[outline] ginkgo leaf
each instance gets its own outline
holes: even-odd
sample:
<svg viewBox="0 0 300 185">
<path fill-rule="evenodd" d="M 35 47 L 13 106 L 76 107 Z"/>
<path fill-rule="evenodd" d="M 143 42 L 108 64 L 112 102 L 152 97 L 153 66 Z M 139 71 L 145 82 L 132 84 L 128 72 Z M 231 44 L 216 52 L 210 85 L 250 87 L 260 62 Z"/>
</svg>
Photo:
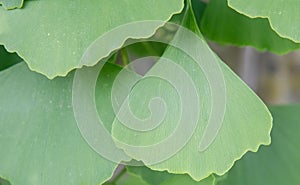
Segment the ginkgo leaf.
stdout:
<svg viewBox="0 0 300 185">
<path fill-rule="evenodd" d="M 172 0 L 152 0 L 148 1 L 134 0 L 93 0 L 87 1 L 75 0 L 71 1 L 53 0 L 45 0 L 41 1 L 27 1 L 26 5 L 23 9 L 12 11 L 7 11 L 0 8 L 0 43 L 6 46 L 9 51 L 16 51 L 25 61 L 29 65 L 30 69 L 43 74 L 52 79 L 57 76 L 64 76 L 70 71 L 75 68 L 79 68 L 85 65 L 94 65 L 97 63 L 81 64 L 80 60 L 88 47 L 99 37 L 119 26 L 125 24 L 138 21 L 151 20 L 156 20 L 167 21 L 174 14 L 180 12 L 183 7 L 183 0 L 174 1 Z M 139 27 L 134 27 L 129 31 L 120 35 L 114 35 L 113 39 L 102 43 L 102 55 L 99 59 L 107 57 L 112 51 L 121 47 L 126 39 L 131 37 L 136 38 L 146 38 L 152 35 L 158 27 L 163 26 L 161 24 L 149 24 L 142 29 Z M 114 44 L 106 44 L 110 42 Z"/>
<path fill-rule="evenodd" d="M 300 126 L 300 120 L 299 115 L 300 105 L 290 105 L 288 106 L 275 106 L 270 108 L 271 111 L 274 118 L 274 127 L 272 131 L 272 144 L 267 147 L 262 147 L 258 153 L 248 153 L 244 158 L 237 162 L 235 166 L 229 171 L 226 178 L 218 183 L 218 185 L 234 185 L 232 184 L 241 185 L 265 185 L 300 184 L 299 170 L 300 162 L 300 154 L 299 150 L 300 146 L 299 142 L 300 138 L 299 134 Z"/>
<path fill-rule="evenodd" d="M 290 0 L 283 1 L 263 0 L 228 0 L 228 5 L 240 13 L 252 18 L 257 18 L 259 17 L 268 19 L 273 30 L 275 30 L 281 37 L 286 38 L 298 43 L 300 42 L 300 23 L 299 25 L 300 18 L 300 14 L 298 8 L 300 5 L 300 1 Z"/>
<path fill-rule="evenodd" d="M 227 0 L 211 0 L 208 4 L 205 10 L 204 15 L 201 21 L 201 30 L 206 37 L 210 39 L 219 43 L 226 44 L 231 44 L 239 46 L 252 46 L 259 50 L 267 50 L 275 53 L 282 54 L 295 50 L 300 48 L 300 44 L 297 44 L 291 40 L 280 37 L 271 27 L 267 19 L 263 18 L 250 18 L 244 15 L 239 13 L 227 6 Z"/>
<path fill-rule="evenodd" d="M 176 47 L 169 47 L 162 57 L 144 77 L 138 80 L 132 88 L 128 97 L 122 105 L 113 124 L 112 134 L 118 147 L 124 150 L 127 155 L 139 161 L 143 161 L 145 165 L 154 170 L 162 171 L 166 170 L 171 173 L 188 174 L 194 179 L 199 181 L 214 173 L 221 175 L 228 171 L 236 160 L 240 159 L 247 151 L 257 151 L 260 145 L 270 143 L 270 133 L 272 125 L 272 118 L 266 106 L 245 83 L 241 80 L 210 50 L 200 34 L 192 13 L 187 9 L 183 25 L 195 32 L 199 36 L 193 37 L 181 27 L 172 42 Z M 185 53 L 177 47 L 181 45 L 191 49 L 190 53 Z M 195 57 L 202 65 L 194 61 Z"/>
<path fill-rule="evenodd" d="M 1 148 L 0 153 L 0 177 L 11 182 L 12 185 L 32 185 L 36 184 L 51 185 L 55 184 L 74 185 L 83 185 L 81 184 L 96 185 L 101 184 L 110 178 L 117 164 L 103 158 L 90 148 L 81 135 L 79 131 L 73 114 L 72 103 L 72 87 L 73 73 L 64 78 L 58 78 L 54 80 L 49 80 L 45 77 L 29 70 L 24 62 L 0 72 L 0 81 L 1 85 L 0 94 L 0 144 Z M 111 75 L 111 71 L 118 71 L 122 68 L 107 63 L 104 67 L 98 79 L 97 88 L 101 88 L 102 84 L 108 84 L 112 85 L 113 79 Z M 100 115 L 105 113 L 104 122 L 110 124 L 114 117 L 114 114 L 107 114 L 106 109 L 97 109 Z M 102 97 L 109 99 L 109 92 L 104 91 L 100 91 Z"/>
<path fill-rule="evenodd" d="M 0 45 L 0 71 L 9 67 L 13 65 L 22 61 L 22 60 L 17 54 L 13 53 L 8 53 L 2 45 Z"/>
<path fill-rule="evenodd" d="M 23 5 L 23 0 L 0 0 L 0 5 L 1 5 L 6 9 L 8 10 L 17 8 L 21 8 Z"/>
<path fill-rule="evenodd" d="M 189 175 L 170 174 L 166 172 L 160 172 L 151 170 L 148 168 L 143 166 L 137 167 L 129 166 L 127 168 L 129 172 L 142 177 L 145 181 L 149 183 L 149 185 L 183 185 L 181 184 L 190 185 L 214 185 L 215 183 L 215 179 L 213 175 L 212 175 L 205 179 L 199 182 L 195 181 L 188 176 Z"/>
</svg>

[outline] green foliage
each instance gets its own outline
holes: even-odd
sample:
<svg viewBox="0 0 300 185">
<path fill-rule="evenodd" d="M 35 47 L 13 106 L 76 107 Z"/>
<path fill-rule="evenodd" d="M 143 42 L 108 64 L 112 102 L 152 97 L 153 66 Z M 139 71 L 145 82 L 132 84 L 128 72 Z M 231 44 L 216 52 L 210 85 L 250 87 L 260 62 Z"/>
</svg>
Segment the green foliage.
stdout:
<svg viewBox="0 0 300 185">
<path fill-rule="evenodd" d="M 125 171 L 121 173 L 121 176 L 119 176 L 111 182 L 108 182 L 103 185 L 150 185 L 142 179 L 141 176 L 136 175 L 132 173 L 126 173 L 126 171 Z"/>
<path fill-rule="evenodd" d="M 129 166 L 127 168 L 129 172 L 137 175 L 142 177 L 149 185 L 157 185 L 161 184 L 166 181 L 174 177 L 175 176 L 186 176 L 184 175 L 177 175 L 171 174 L 166 171 L 161 172 L 157 171 L 154 171 L 149 168 L 148 168 L 144 166 Z"/>
<path fill-rule="evenodd" d="M 130 117 L 124 118 L 121 123 L 117 118 L 113 124 L 112 134 L 116 140 L 117 146 L 123 149 L 128 155 L 137 160 L 141 160 L 153 170 L 167 170 L 172 173 L 188 173 L 193 178 L 198 181 L 214 173 L 221 175 L 228 171 L 232 166 L 234 162 L 240 158 L 248 151 L 257 151 L 259 144 L 270 144 L 270 132 L 272 125 L 272 119 L 270 114 L 265 106 L 259 98 L 217 57 L 212 52 L 203 40 L 200 48 L 194 52 L 199 52 L 205 61 L 211 63 L 218 62 L 224 75 L 226 90 L 226 110 L 222 126 L 216 139 L 208 149 L 202 152 L 199 151 L 199 145 L 210 114 L 212 95 L 210 91 L 211 85 L 208 81 L 205 75 L 193 60 L 183 53 L 172 47 L 167 48 L 167 49 L 162 57 L 170 59 L 175 62 L 187 72 L 195 84 L 199 100 L 199 106 L 202 111 L 195 132 L 187 144 L 173 156 L 157 164 L 152 165 L 152 158 L 157 155 L 157 151 L 162 150 L 158 148 L 160 147 L 140 150 L 130 146 L 144 146 L 153 145 L 166 138 L 178 129 L 181 104 L 176 91 L 167 83 L 155 78 L 146 78 L 141 80 L 141 83 L 136 84 L 132 90 L 130 95 L 131 111 L 142 118 L 147 117 L 149 111 L 147 106 L 141 107 L 154 97 L 162 97 L 168 108 L 168 112 L 166 118 L 161 122 L 160 126 L 148 132 L 140 132 L 124 126 L 122 122 L 130 122 Z M 145 76 L 154 76 L 158 74 L 168 74 L 167 76 L 174 74 L 174 70 L 165 67 L 165 63 L 158 61 Z M 199 31 L 195 24 L 193 16 L 189 9 L 186 12 L 186 19 L 183 24 L 193 31 L 199 34 Z M 181 43 L 186 39 L 186 35 L 181 35 L 180 29 L 173 42 Z M 191 114 L 191 119 L 187 123 L 193 122 L 193 106 L 189 104 L 190 108 L 188 110 Z M 184 77 L 180 75 L 173 75 L 174 81 L 179 82 Z M 169 148 L 165 147 L 162 149 L 166 152 L 175 148 L 171 147 Z M 173 146 L 177 142 L 176 137 L 172 144 Z M 200 47 L 198 45 L 193 46 L 191 41 L 192 48 Z M 222 81 L 218 81 L 217 84 L 222 84 Z M 249 105 L 244 107 L 239 105 Z"/>
<path fill-rule="evenodd" d="M 269 185 L 296 184 L 300 183 L 299 171 L 300 161 L 300 152 L 299 150 L 300 146 L 299 141 L 300 137 L 299 135 L 300 123 L 299 115 L 300 105 L 291 105 L 289 106 L 275 106 L 270 109 L 274 117 L 274 127 L 272 131 L 272 144 L 266 147 L 262 147 L 258 153 L 249 153 L 234 166 L 225 179 L 221 181 L 218 185 L 232 185 L 236 184 L 251 185 Z"/>
<path fill-rule="evenodd" d="M 176 185 L 183 185 L 181 184 L 190 185 L 214 185 L 215 183 L 215 179 L 213 175 L 210 176 L 199 182 L 195 181 L 187 175 L 178 175 L 172 174 L 165 172 L 160 172 L 154 171 L 146 167 L 128 167 L 129 172 L 142 177 L 149 185 L 171 185 L 169 184 Z"/>
<path fill-rule="evenodd" d="M 11 184 L 20 184 L 24 185 L 41 184 L 47 185 L 58 184 L 99 184 L 110 178 L 117 164 L 104 159 L 89 147 L 81 136 L 74 118 L 72 108 L 72 84 L 73 74 L 68 75 L 66 78 L 58 78 L 51 81 L 40 75 L 32 72 L 28 69 L 24 62 L 22 62 L 0 73 L 0 80 L 2 87 L 0 90 L 0 126 L 1 130 L 0 135 L 0 176 L 10 180 Z M 104 69 L 103 74 L 99 78 L 99 84 L 111 82 L 110 72 L 117 67 L 108 63 Z M 102 95 L 108 99 L 109 96 Z"/>
<path fill-rule="evenodd" d="M 10 185 L 10 184 L 7 180 L 0 178 L 0 185 Z"/>
<path fill-rule="evenodd" d="M 13 65 L 22 61 L 22 59 L 18 57 L 18 55 L 14 53 L 8 53 L 2 45 L 0 45 L 0 71 L 5 69 Z"/>
<path fill-rule="evenodd" d="M 273 31 L 267 19 L 263 18 L 250 18 L 244 15 L 239 13 L 227 6 L 226 0 L 211 0 L 208 4 L 203 17 L 201 21 L 201 30 L 206 37 L 210 39 L 219 43 L 226 44 L 231 44 L 239 46 L 252 46 L 259 50 L 265 51 L 266 50 L 279 54 L 283 54 L 300 48 L 300 44 L 297 44 L 290 40 L 280 37 L 277 33 Z"/>
<path fill-rule="evenodd" d="M 30 69 L 43 74 L 52 79 L 57 76 L 64 76 L 70 71 L 75 68 L 79 68 L 83 65 L 94 65 L 97 63 L 87 64 L 81 64 L 80 60 L 88 46 L 95 40 L 107 32 L 118 26 L 135 21 L 150 20 L 158 20 L 167 21 L 175 13 L 179 13 L 183 7 L 183 0 L 172 1 L 172 0 L 157 1 L 125 0 L 100 0 L 93 0 L 86 2 L 79 0 L 68 1 L 60 0 L 48 0 L 46 1 L 27 1 L 25 7 L 20 10 L 7 11 L 2 8 L 0 10 L 0 44 L 4 44 L 9 51 L 16 51 L 25 61 L 29 65 Z M 145 38 L 151 36 L 160 25 L 153 24 L 132 36 L 132 31 L 121 35 L 116 35 L 114 44 L 109 48 L 104 49 L 102 56 L 98 59 L 104 58 L 112 52 L 122 46 L 124 41 L 129 37 L 140 38 Z"/>
<path fill-rule="evenodd" d="M 9 9 L 21 8 L 23 5 L 23 0 L 0 0 L 0 5 L 1 5 L 6 9 L 11 10 Z"/>
<path fill-rule="evenodd" d="M 281 37 L 286 38 L 298 43 L 300 42 L 300 14 L 298 9 L 300 6 L 300 1 L 294 0 L 279 1 L 267 0 L 228 0 L 229 6 L 239 12 L 251 18 L 255 18 L 259 17 L 268 19 L 273 30 L 278 33 Z"/>
<path fill-rule="evenodd" d="M 282 54 L 299 48 L 300 37 L 299 30 L 298 2 L 264 1 L 228 0 L 228 6 L 225 0 L 213 0 L 207 5 L 197 0 L 151 0 L 147 1 L 135 0 L 92 0 L 88 1 L 76 0 L 71 1 L 57 0 L 27 0 L 23 8 L 23 0 L 0 0 L 0 55 L 0 184 L 25 185 L 94 185 L 99 184 L 112 185 L 194 185 L 287 184 L 299 184 L 298 169 L 300 165 L 298 136 L 299 122 L 298 114 L 300 106 L 272 107 L 271 110 L 275 120 L 271 146 L 264 146 L 258 151 L 260 145 L 268 145 L 271 141 L 272 116 L 266 106 L 234 72 L 219 59 L 206 43 L 205 37 L 221 43 L 243 46 L 249 45 L 261 50 Z M 126 153 L 128 158 L 145 163 L 142 167 L 127 166 L 125 171 L 110 179 L 118 164 L 105 159 L 90 147 L 82 136 L 77 124 L 72 103 L 72 88 L 74 76 L 73 68 L 82 73 L 96 68 L 106 62 L 97 79 L 93 101 L 99 117 L 118 148 Z M 121 85 L 119 91 L 120 96 L 128 97 L 130 109 L 137 117 L 144 118 L 159 111 L 151 108 L 152 97 L 160 97 L 168 111 L 158 127 L 149 131 L 137 132 L 123 125 L 123 121 L 132 121 L 126 110 L 124 101 L 114 97 L 111 93 L 116 82 Z M 146 20 L 156 20 L 173 22 L 182 25 L 178 29 L 161 24 L 152 24 L 143 28 L 133 26 L 131 30 L 116 35 L 110 40 L 97 45 L 97 52 L 88 53 L 89 46 L 97 39 L 118 26 L 132 22 Z M 153 67 L 143 76 L 134 71 L 134 67 L 122 68 L 114 64 L 122 59 L 124 65 L 130 61 L 129 53 L 132 58 L 150 55 L 161 56 Z M 173 134 L 177 133 L 166 147 L 150 149 L 144 146 L 152 146 Z M 183 87 L 192 81 L 195 88 L 177 88 L 160 77 L 172 77 L 170 81 L 178 83 Z M 172 154 L 174 147 L 188 131 L 191 131 L 186 143 Z M 157 163 L 152 163 L 152 157 L 169 152 L 173 155 Z M 97 60 L 86 61 L 83 64 L 81 58 L 87 54 L 99 54 Z M 165 38 L 168 43 L 154 43 L 144 38 Z M 191 53 L 184 53 L 179 44 L 192 48 Z M 133 40 L 141 42 L 122 48 L 123 44 Z M 196 39 L 189 36 L 183 27 L 196 34 Z M 221 126 L 216 130 L 210 124 L 211 119 L 213 124 L 220 122 Z M 199 57 L 202 66 L 195 62 L 194 56 Z M 132 80 L 138 80 L 132 88 L 128 88 Z M 193 122 L 197 123 L 194 130 L 188 130 Z M 214 110 L 219 110 L 223 117 L 217 117 Z M 120 105 L 118 110 L 112 109 L 115 102 Z M 143 146 L 142 150 L 137 150 L 133 146 Z M 118 115 L 126 115 L 124 120 L 119 119 Z M 184 124 L 179 124 L 182 118 L 186 118 Z M 85 74 L 88 83 L 90 73 Z M 171 61 L 166 66 L 165 58 Z M 190 98 L 184 99 L 180 93 Z M 110 141 L 100 140 L 102 144 Z M 248 151 L 257 152 L 247 154 L 243 156 Z M 238 159 L 237 165 L 230 169 Z M 125 74 L 122 78 L 118 78 L 120 74 Z M 89 111 L 85 104 L 81 106 Z M 179 67 L 184 73 L 177 71 Z M 194 90 L 198 96 L 193 95 Z"/>
</svg>

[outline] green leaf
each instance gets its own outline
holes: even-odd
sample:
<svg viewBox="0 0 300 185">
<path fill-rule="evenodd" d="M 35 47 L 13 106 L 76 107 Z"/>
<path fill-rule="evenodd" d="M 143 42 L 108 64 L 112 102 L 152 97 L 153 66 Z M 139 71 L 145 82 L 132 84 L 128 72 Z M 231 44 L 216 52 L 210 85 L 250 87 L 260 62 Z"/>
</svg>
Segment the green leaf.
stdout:
<svg viewBox="0 0 300 185">
<path fill-rule="evenodd" d="M 150 56 L 161 56 L 164 52 L 169 43 L 173 38 L 174 34 L 175 36 L 176 30 L 172 26 L 168 27 L 168 24 L 164 26 L 157 29 L 155 34 L 149 38 L 142 40 L 143 39 L 139 39 L 131 40 L 133 39 L 128 40 L 125 44 L 127 47 L 125 48 L 131 55 L 132 56 L 136 58 L 140 58 Z M 181 14 L 176 14 L 172 16 L 172 18 L 167 22 L 171 22 L 175 24 L 179 24 L 181 21 L 184 14 L 184 12 L 179 13 Z M 155 42 L 150 40 L 159 40 L 161 39 L 165 41 L 163 42 Z"/>
<path fill-rule="evenodd" d="M 41 184 L 46 185 L 60 184 L 69 185 L 80 185 L 84 184 L 93 185 L 99 184 L 110 178 L 117 164 L 109 161 L 103 158 L 90 148 L 81 135 L 79 131 L 73 114 L 72 103 L 72 89 L 73 73 L 64 78 L 57 78 L 51 81 L 39 74 L 31 72 L 24 62 L 0 72 L 0 81 L 1 85 L 0 94 L 0 144 L 1 148 L 0 153 L 0 177 L 8 180 L 14 185 L 22 184 L 27 185 Z M 98 80 L 98 85 L 111 84 L 112 80 L 109 72 L 121 69 L 111 64 L 107 64 L 102 71 Z M 103 118 L 105 123 L 112 123 L 108 121 L 114 118 L 113 114 L 107 115 Z M 99 114 L 106 113 L 106 109 L 99 109 Z M 109 94 L 103 94 L 102 97 L 109 98 Z"/>
<path fill-rule="evenodd" d="M 207 7 L 207 3 L 203 2 L 205 1 L 191 0 L 192 6 L 192 7 L 196 21 L 199 26 L 204 15 L 205 10 Z"/>
<path fill-rule="evenodd" d="M 163 43 L 153 42 L 138 42 L 131 45 L 130 45 L 126 48 L 128 52 L 132 54 L 137 57 L 146 57 L 150 55 L 153 56 L 161 56 L 166 48 L 167 46 L 167 45 Z"/>
<path fill-rule="evenodd" d="M 1 5 L 6 9 L 8 10 L 17 8 L 21 8 L 23 5 L 23 0 L 0 0 L 0 5 Z"/>
<path fill-rule="evenodd" d="M 0 45 L 0 71 L 5 69 L 13 65 L 22 61 L 22 60 L 17 54 L 13 53 L 8 53 L 2 45 Z"/>
<path fill-rule="evenodd" d="M 149 185 L 148 183 L 144 181 L 141 177 L 131 173 L 126 173 L 123 175 L 118 179 L 114 182 L 114 185 Z"/>
<path fill-rule="evenodd" d="M 170 179 L 175 176 L 175 174 L 171 174 L 165 171 L 161 172 L 157 171 L 154 171 L 144 166 L 127 166 L 128 172 L 131 173 L 135 174 L 142 177 L 145 181 L 151 185 L 159 185 L 165 181 L 169 179 Z M 183 175 L 177 175 L 180 176 L 185 176 Z"/>
<path fill-rule="evenodd" d="M 10 185 L 10 183 L 8 181 L 1 178 L 0 179 L 0 185 Z"/>
<path fill-rule="evenodd" d="M 153 171 L 146 167 L 142 166 L 142 167 L 131 166 L 127 168 L 130 174 L 131 173 L 132 173 L 142 177 L 145 181 L 149 183 L 149 185 L 183 185 L 181 184 L 190 185 L 214 185 L 215 179 L 213 175 L 212 175 L 205 179 L 199 182 L 195 181 L 185 174 L 185 175 L 172 174 L 165 172 L 166 171 L 162 172 Z"/>
<path fill-rule="evenodd" d="M 274 127 L 272 131 L 272 144 L 267 147 L 262 147 L 258 153 L 248 153 L 244 158 L 237 162 L 235 166 L 230 170 L 225 179 L 217 185 L 234 185 L 232 184 L 241 185 L 265 185 L 300 184 L 299 170 L 300 162 L 300 150 L 299 152 L 300 144 L 299 142 L 300 138 L 299 134 L 300 126 L 300 120 L 299 115 L 300 105 L 290 105 L 288 106 L 275 106 L 270 109 L 274 118 Z"/>
<path fill-rule="evenodd" d="M 273 30 L 275 30 L 281 37 L 286 38 L 298 43 L 300 42 L 300 12 L 297 10 L 300 5 L 300 1 L 290 0 L 283 1 L 263 0 L 228 0 L 228 5 L 240 13 L 252 18 L 257 18 L 259 17 L 268 19 Z"/>
<path fill-rule="evenodd" d="M 156 63 L 152 69 L 132 87 L 128 101 L 123 104 L 113 124 L 112 134 L 118 147 L 122 148 L 128 155 L 139 161 L 143 161 L 145 165 L 154 170 L 162 171 L 166 170 L 171 173 L 188 174 L 194 179 L 199 181 L 214 173 L 221 175 L 228 171 L 236 160 L 240 159 L 247 151 L 257 151 L 260 144 L 270 144 L 270 133 L 272 125 L 272 119 L 268 110 L 261 100 L 212 52 L 202 38 L 191 12 L 187 10 L 184 25 L 199 35 L 200 41 L 181 32 L 185 29 L 180 29 L 172 43 L 183 43 L 188 47 L 192 48 L 192 55 L 201 61 L 202 67 L 192 59 L 190 55 L 174 47 L 169 47 L 162 57 L 172 60 L 168 63 L 162 59 Z M 150 102 L 157 97 L 163 99 L 164 103 Z M 195 85 L 185 89 L 185 85 L 190 84 L 190 79 Z M 145 122 L 152 119 L 156 119 L 155 125 L 151 122 Z M 144 125 L 148 130 L 139 129 Z M 226 99 L 226 104 L 222 105 L 223 99 Z M 193 125 L 198 116 L 195 129 Z M 132 118 L 133 112 L 135 117 L 139 122 Z M 186 143 L 182 143 L 182 138 L 186 139 Z M 221 75 L 225 78 L 216 78 Z M 127 106 L 131 108 L 128 113 Z M 196 90 L 197 96 L 193 96 Z M 222 124 L 219 129 L 218 123 Z"/>
<path fill-rule="evenodd" d="M 121 25 L 136 21 L 153 20 L 158 20 L 167 21 L 175 13 L 180 12 L 183 7 L 183 0 L 166 0 L 162 1 L 158 0 L 147 1 L 135 0 L 93 0 L 87 1 L 75 0 L 71 1 L 53 0 L 46 0 L 42 1 L 26 1 L 26 7 L 20 10 L 10 11 L 0 10 L 0 43 L 5 45 L 9 51 L 16 51 L 29 65 L 30 69 L 41 73 L 52 79 L 57 76 L 63 76 L 73 69 L 82 67 L 84 65 L 94 66 L 96 63 L 81 64 L 80 60 L 88 47 L 99 37 Z M 152 24 L 142 29 L 133 27 L 129 32 L 114 36 L 113 40 L 102 42 L 103 46 L 101 59 L 107 57 L 112 51 L 121 47 L 123 43 L 126 39 L 131 37 L 138 38 L 146 38 L 152 35 L 157 28 L 162 25 L 156 24 Z M 107 42 L 113 43 L 109 49 L 107 46 Z"/>
<path fill-rule="evenodd" d="M 204 16 L 201 21 L 201 30 L 206 37 L 210 39 L 219 43 L 226 44 L 231 44 L 239 46 L 252 46 L 259 50 L 263 51 L 267 50 L 279 54 L 283 54 L 300 48 L 300 44 L 297 44 L 290 40 L 281 37 L 275 32 L 271 28 L 269 23 L 267 19 L 261 18 L 250 18 L 244 15 L 239 13 L 232 9 L 228 7 L 226 0 L 211 0 L 208 4 L 205 10 Z"/>
<path fill-rule="evenodd" d="M 211 176 L 208 177 L 204 179 L 199 182 L 192 180 L 189 176 L 185 175 L 186 176 L 180 175 L 182 176 L 178 175 L 174 177 L 170 179 L 169 179 L 161 184 L 162 185 L 183 185 L 181 184 L 190 185 L 214 185 L 214 178 Z"/>
</svg>

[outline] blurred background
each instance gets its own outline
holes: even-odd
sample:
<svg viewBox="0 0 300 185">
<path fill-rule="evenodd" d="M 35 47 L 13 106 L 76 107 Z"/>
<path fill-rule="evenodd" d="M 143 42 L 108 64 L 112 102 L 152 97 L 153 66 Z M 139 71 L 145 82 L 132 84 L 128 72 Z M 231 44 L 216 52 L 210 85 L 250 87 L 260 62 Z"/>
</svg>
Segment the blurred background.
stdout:
<svg viewBox="0 0 300 185">
<path fill-rule="evenodd" d="M 295 51 L 281 56 L 266 52 L 259 52 L 255 49 L 251 47 L 244 47 L 242 48 L 230 46 L 222 46 L 212 42 L 209 43 L 211 47 L 225 63 L 230 66 L 232 70 L 240 76 L 256 93 L 266 104 L 291 104 L 300 103 L 300 51 Z"/>
</svg>

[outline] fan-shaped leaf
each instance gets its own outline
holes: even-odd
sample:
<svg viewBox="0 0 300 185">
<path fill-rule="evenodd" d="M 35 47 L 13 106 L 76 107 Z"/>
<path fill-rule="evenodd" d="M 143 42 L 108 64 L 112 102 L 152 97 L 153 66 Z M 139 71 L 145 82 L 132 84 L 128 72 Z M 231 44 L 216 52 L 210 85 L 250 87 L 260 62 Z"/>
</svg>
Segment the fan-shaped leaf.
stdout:
<svg viewBox="0 0 300 185">
<path fill-rule="evenodd" d="M 137 0 L 94 0 L 86 1 L 76 0 L 72 1 L 56 0 L 44 0 L 42 1 L 27 1 L 26 5 L 23 9 L 12 11 L 7 11 L 0 8 L 0 43 L 5 45 L 9 51 L 16 51 L 27 63 L 32 70 L 39 72 L 50 78 L 65 75 L 74 68 L 80 68 L 84 64 L 80 64 L 80 60 L 88 46 L 99 37 L 104 34 L 121 25 L 135 21 L 154 20 L 168 21 L 172 14 L 180 12 L 183 7 L 183 0 L 174 1 L 170 0 L 166 0 L 162 1 L 158 0 L 145 1 Z M 148 37 L 152 35 L 157 28 L 162 25 L 154 24 L 143 29 L 133 30 L 120 36 L 116 35 L 115 40 L 109 41 L 114 43 L 111 48 L 105 48 L 105 54 L 103 54 L 102 58 L 106 57 L 109 53 L 121 46 L 128 37 Z M 108 43 L 102 43 L 105 47 Z"/>
<path fill-rule="evenodd" d="M 200 44 L 183 34 L 180 29 L 173 42 L 176 43 L 184 43 L 193 49 L 193 54 L 200 56 L 200 60 L 205 64 L 218 64 L 220 68 L 220 73 L 224 76 L 223 80 L 219 79 L 215 79 L 215 84 L 207 79 L 212 75 L 215 76 L 221 75 L 216 73 L 217 67 L 209 67 L 204 70 L 192 58 L 185 53 L 173 47 L 169 47 L 166 51 L 163 56 L 175 63 L 172 65 L 166 66 L 162 59 L 141 79 L 134 85 L 129 96 L 130 113 L 125 111 L 128 109 L 123 109 L 127 103 L 124 103 L 119 112 L 120 116 L 127 115 L 120 121 L 119 117 L 114 121 L 112 132 L 118 146 L 124 150 L 127 154 L 137 160 L 141 160 L 151 169 L 160 171 L 167 170 L 172 173 L 187 173 L 194 179 L 201 180 L 213 173 L 219 174 L 223 174 L 231 168 L 234 162 L 240 158 L 248 151 L 257 151 L 260 144 L 270 144 L 270 133 L 272 125 L 272 119 L 268 110 L 261 100 L 209 49 L 205 41 L 201 40 Z M 218 107 L 222 107 L 222 97 L 226 95 L 226 108 L 224 118 L 219 132 L 215 130 L 216 136 L 211 142 L 208 148 L 201 148 L 201 142 L 206 133 L 207 128 L 213 129 L 208 124 L 213 103 Z M 144 123 L 144 119 L 155 117 L 164 116 L 162 119 L 158 120 L 160 124 L 152 129 L 139 131 L 123 125 L 127 123 L 133 124 L 131 113 L 135 113 L 142 123 L 137 123 L 138 129 Z M 172 83 L 174 82 L 184 85 L 189 83 L 189 78 L 184 78 L 184 74 L 189 75 L 195 86 L 198 98 L 193 99 L 193 88 L 177 90 Z M 184 25 L 196 33 L 201 37 L 193 16 L 188 9 Z M 155 97 L 159 97 L 164 100 L 164 105 L 160 104 L 160 106 L 168 108 L 165 114 L 151 104 L 147 107 L 148 102 Z M 185 134 L 190 134 L 191 138 L 188 140 L 186 145 L 178 151 L 177 145 Z M 195 130 L 190 130 L 197 115 L 200 115 Z M 222 87 L 224 82 L 225 79 L 225 92 L 219 91 L 215 89 L 211 90 L 212 86 L 216 88 Z M 154 78 L 160 75 L 165 76 L 172 76 L 168 81 L 158 78 Z M 186 73 L 180 73 L 175 70 L 174 65 L 183 69 Z M 165 156 L 166 153 L 168 158 L 164 158 L 160 161 L 155 162 L 157 156 Z M 187 107 L 181 106 L 187 102 L 180 102 L 182 98 L 189 101 Z M 213 112 L 217 118 L 221 112 Z M 218 94 L 221 99 L 214 99 Z M 180 121 L 186 118 L 185 122 L 181 124 Z M 153 128 L 152 125 L 143 125 L 147 127 Z M 219 120 L 215 120 L 212 124 L 216 124 Z M 200 107 L 200 113 L 196 111 Z M 149 108 L 154 112 L 150 113 Z"/>
</svg>

